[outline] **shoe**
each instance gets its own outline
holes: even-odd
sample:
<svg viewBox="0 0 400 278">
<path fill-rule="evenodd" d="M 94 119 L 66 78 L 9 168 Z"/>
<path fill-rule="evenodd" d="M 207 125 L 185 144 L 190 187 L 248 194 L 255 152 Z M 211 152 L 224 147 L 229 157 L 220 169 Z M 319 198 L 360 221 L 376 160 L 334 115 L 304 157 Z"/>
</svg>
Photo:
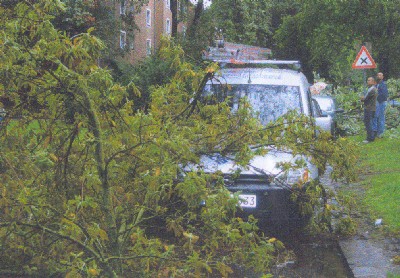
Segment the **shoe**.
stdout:
<svg viewBox="0 0 400 278">
<path fill-rule="evenodd" d="M 365 140 L 361 142 L 364 144 L 366 144 L 371 142 L 372 141 Z"/>
</svg>

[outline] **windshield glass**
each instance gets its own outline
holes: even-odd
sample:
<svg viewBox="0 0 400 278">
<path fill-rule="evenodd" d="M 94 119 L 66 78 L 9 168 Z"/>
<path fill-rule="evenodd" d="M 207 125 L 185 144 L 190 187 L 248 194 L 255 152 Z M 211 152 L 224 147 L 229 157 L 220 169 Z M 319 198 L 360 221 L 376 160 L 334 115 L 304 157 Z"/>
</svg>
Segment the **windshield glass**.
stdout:
<svg viewBox="0 0 400 278">
<path fill-rule="evenodd" d="M 255 116 L 260 120 L 261 124 L 265 125 L 275 120 L 286 113 L 291 110 L 296 110 L 300 113 L 302 110 L 301 104 L 300 91 L 298 86 L 274 85 L 241 84 L 228 85 L 214 84 L 212 85 L 208 84 L 205 89 L 205 97 L 207 102 L 222 101 L 228 97 L 230 97 L 230 104 L 233 111 L 237 110 L 239 106 L 241 98 L 246 98 L 251 105 L 256 114 Z"/>
</svg>

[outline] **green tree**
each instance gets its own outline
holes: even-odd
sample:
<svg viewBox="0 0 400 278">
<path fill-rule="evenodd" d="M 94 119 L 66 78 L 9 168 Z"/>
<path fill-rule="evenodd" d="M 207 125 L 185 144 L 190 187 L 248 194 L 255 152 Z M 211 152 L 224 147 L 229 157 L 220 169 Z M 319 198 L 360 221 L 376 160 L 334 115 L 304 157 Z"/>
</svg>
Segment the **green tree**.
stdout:
<svg viewBox="0 0 400 278">
<path fill-rule="evenodd" d="M 271 263 L 276 244 L 258 236 L 255 222 L 245 222 L 233 217 L 237 202 L 223 186 L 221 177 L 198 173 L 188 174 L 179 178 L 183 166 L 189 162 L 196 162 L 200 153 L 216 150 L 222 145 L 240 149 L 251 142 L 251 136 L 242 137 L 247 130 L 257 130 L 246 109 L 233 118 L 226 104 L 193 106 L 190 100 L 214 69 L 210 68 L 205 72 L 195 72 L 189 64 L 182 62 L 182 51 L 178 48 L 166 47 L 160 55 L 175 62 L 176 74 L 171 84 L 154 89 L 149 113 L 132 113 L 132 102 L 126 100 L 126 89 L 114 83 L 109 72 L 96 65 L 104 44 L 88 32 L 71 38 L 53 27 L 52 16 L 64 8 L 59 2 L 39 1 L 32 3 L 24 1 L 12 7 L 1 7 L 0 64 L 0 92 L 14 100 L 15 105 L 1 131 L 2 143 L 0 149 L 1 172 L 0 225 L 2 274 L 47 276 L 63 274 L 70 276 L 153 276 L 157 273 L 166 276 L 185 276 L 194 273 L 217 271 L 224 275 L 231 272 L 229 265 L 242 264 L 262 272 Z M 73 122 L 67 120 L 66 103 L 71 96 L 80 111 L 74 114 Z M 26 98 L 36 98 L 41 105 L 37 110 L 28 110 L 25 104 Z M 203 209 L 200 204 L 201 199 L 207 202 Z M 151 233 L 158 225 L 157 234 Z"/>
<path fill-rule="evenodd" d="M 275 49 L 278 55 L 287 58 L 300 59 L 305 66 L 308 76 L 312 77 L 312 71 L 319 73 L 322 77 L 339 82 L 347 82 L 354 74 L 351 66 L 362 43 L 367 41 L 372 43 L 371 53 L 381 70 L 388 76 L 398 76 L 399 71 L 398 64 L 398 49 L 392 48 L 398 43 L 399 37 L 395 31 L 399 28 L 398 23 L 399 5 L 398 1 L 338 1 L 315 0 L 311 1 L 293 1 L 294 4 L 301 4 L 298 13 L 285 16 L 282 24 L 274 35 L 277 48 Z"/>
<path fill-rule="evenodd" d="M 270 34 L 270 25 L 271 17 L 269 12 L 270 6 L 270 1 L 249 1 L 251 0 L 239 1 L 215 0 L 210 7 L 204 12 L 205 14 L 210 13 L 211 21 L 207 24 L 211 24 L 214 29 L 222 32 L 226 40 L 232 42 L 248 44 L 267 47 L 269 42 L 266 40 Z"/>
<path fill-rule="evenodd" d="M 187 31 L 186 38 L 180 41 L 181 44 L 185 50 L 187 58 L 194 64 L 200 64 L 200 61 L 202 61 L 202 52 L 207 49 L 211 45 L 213 45 L 215 38 L 215 27 L 213 23 L 213 17 L 211 13 L 204 11 L 203 1 L 199 0 L 195 6 L 193 15 L 193 19 L 191 20 Z"/>
<path fill-rule="evenodd" d="M 72 38 L 52 25 L 53 16 L 66 9 L 59 1 L 31 1 L 22 1 L 13 6 L 0 6 L 0 94 L 9 97 L 15 104 L 1 128 L 0 163 L 0 236 L 1 240 L 0 271 L 2 275 L 39 276 L 65 275 L 70 277 L 87 276 L 198 276 L 202 273 L 218 273 L 225 277 L 232 272 L 231 265 L 242 265 L 259 272 L 267 272 L 275 254 L 282 248 L 281 243 L 265 238 L 258 230 L 255 219 L 245 221 L 235 216 L 238 199 L 227 192 L 221 175 L 182 171 L 187 164 L 198 162 L 201 154 L 236 152 L 237 163 L 244 164 L 254 155 L 266 152 L 265 146 L 272 145 L 312 156 L 316 165 L 323 171 L 327 162 L 334 166 L 336 177 L 351 177 L 355 157 L 352 146 L 344 139 L 333 142 L 327 134 L 316 137 L 308 119 L 292 113 L 267 128 L 262 128 L 252 116 L 250 107 L 244 105 L 236 113 L 232 113 L 227 100 L 212 104 L 200 102 L 202 87 L 217 69 L 215 63 L 198 71 L 183 59 L 183 50 L 165 40 L 159 54 L 160 58 L 170 62 L 175 72 L 173 78 L 163 86 L 155 86 L 151 93 L 151 101 L 147 113 L 140 111 L 133 112 L 133 103 L 127 97 L 127 90 L 140 94 L 134 83 L 126 87 L 114 82 L 109 71 L 97 65 L 104 44 L 88 31 Z M 67 104 L 71 101 L 78 108 L 70 118 Z M 33 110 L 27 104 L 32 97 L 39 105 Z M 250 150 L 249 145 L 261 147 Z"/>
</svg>

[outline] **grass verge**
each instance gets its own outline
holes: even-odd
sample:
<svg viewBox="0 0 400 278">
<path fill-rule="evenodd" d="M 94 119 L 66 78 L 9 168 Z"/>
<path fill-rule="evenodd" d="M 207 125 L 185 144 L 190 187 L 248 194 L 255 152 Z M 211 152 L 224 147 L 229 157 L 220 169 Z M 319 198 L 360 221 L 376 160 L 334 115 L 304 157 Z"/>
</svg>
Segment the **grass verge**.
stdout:
<svg viewBox="0 0 400 278">
<path fill-rule="evenodd" d="M 360 143 L 360 175 L 362 178 L 362 184 L 365 192 L 362 198 L 362 202 L 368 210 L 373 219 L 382 219 L 384 225 L 388 230 L 392 234 L 400 235 L 400 128 L 386 132 L 384 138 L 377 138 L 374 142 L 366 144 Z M 350 139 L 360 142 L 364 141 L 364 136 L 355 136 Z"/>
</svg>

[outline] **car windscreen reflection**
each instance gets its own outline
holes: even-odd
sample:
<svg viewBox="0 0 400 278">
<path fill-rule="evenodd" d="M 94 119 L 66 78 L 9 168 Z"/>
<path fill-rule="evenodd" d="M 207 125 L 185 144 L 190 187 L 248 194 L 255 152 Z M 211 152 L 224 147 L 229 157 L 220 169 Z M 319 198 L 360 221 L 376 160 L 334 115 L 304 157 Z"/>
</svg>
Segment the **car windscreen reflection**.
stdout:
<svg viewBox="0 0 400 278">
<path fill-rule="evenodd" d="M 246 84 L 223 85 L 219 84 L 209 84 L 205 86 L 204 101 L 210 104 L 223 101 L 228 98 L 233 112 L 237 111 L 241 102 L 240 99 L 246 99 L 252 107 L 255 114 L 254 116 L 260 120 L 261 124 L 265 125 L 276 120 L 291 110 L 295 110 L 300 113 L 302 112 L 300 90 L 298 86 L 272 85 Z"/>
</svg>

